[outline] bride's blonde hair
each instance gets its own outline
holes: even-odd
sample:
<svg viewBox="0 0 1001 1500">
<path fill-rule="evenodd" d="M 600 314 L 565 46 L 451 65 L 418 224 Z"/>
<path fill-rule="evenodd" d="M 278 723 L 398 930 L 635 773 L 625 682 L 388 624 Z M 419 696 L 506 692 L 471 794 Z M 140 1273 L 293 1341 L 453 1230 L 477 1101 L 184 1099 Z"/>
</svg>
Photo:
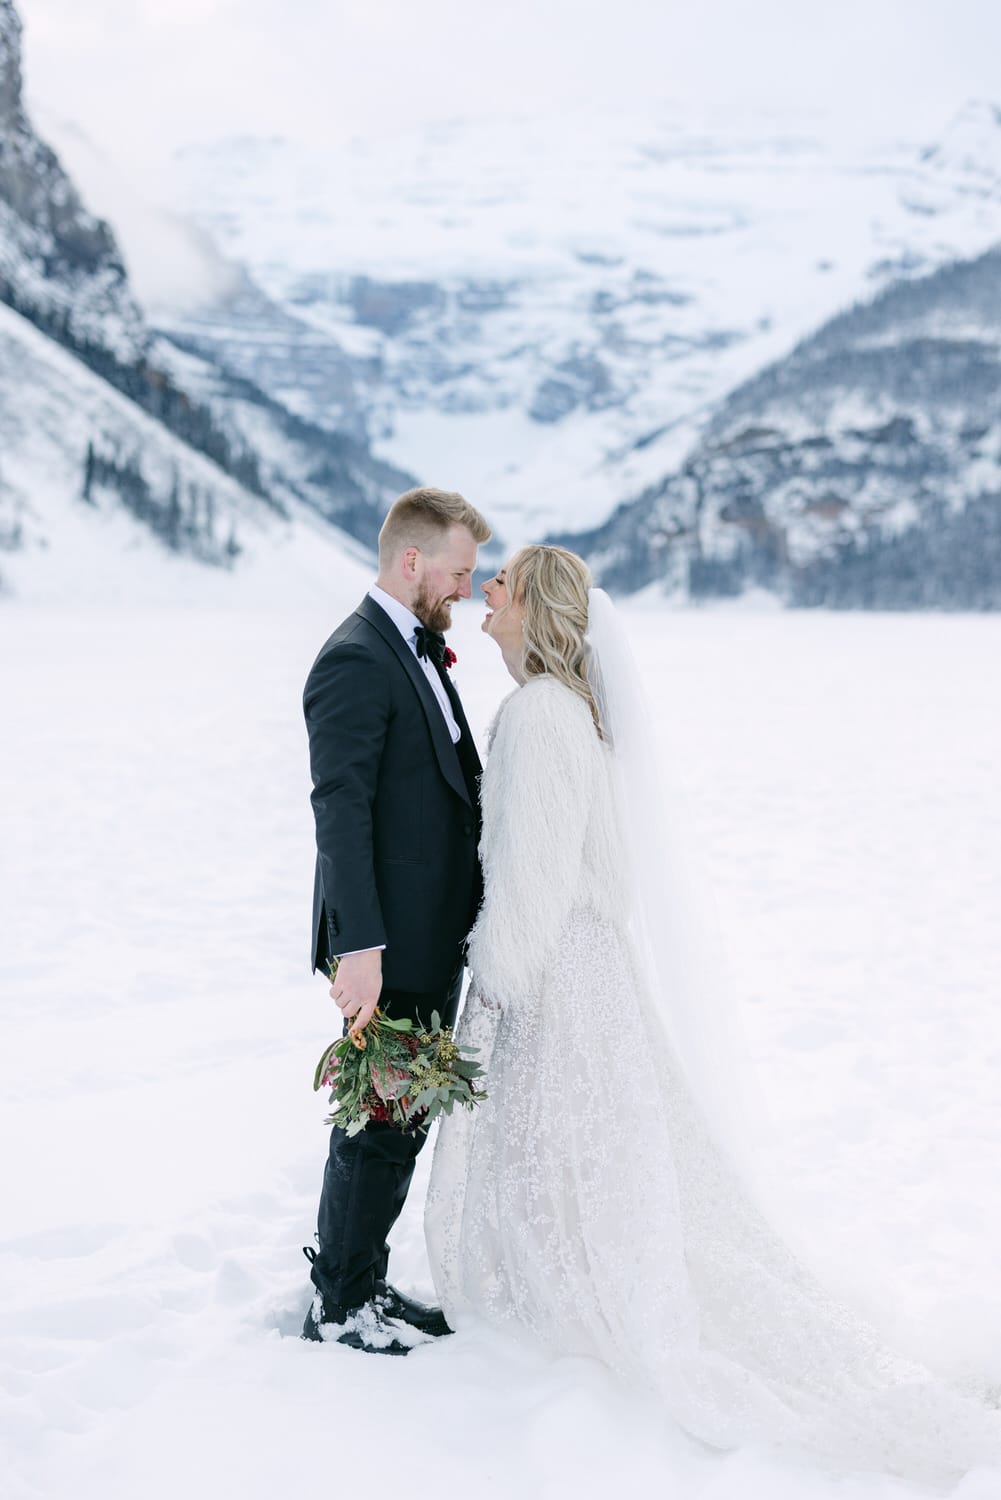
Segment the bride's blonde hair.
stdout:
<svg viewBox="0 0 1001 1500">
<path fill-rule="evenodd" d="M 562 547 L 548 545 L 529 545 L 518 550 L 508 563 L 505 580 L 509 598 L 523 603 L 525 612 L 523 669 L 527 678 L 548 675 L 563 683 L 587 703 L 599 737 L 602 733 L 597 708 L 586 672 L 587 651 L 585 636 L 588 626 L 588 591 L 593 583 L 591 571 L 581 557 Z"/>
</svg>

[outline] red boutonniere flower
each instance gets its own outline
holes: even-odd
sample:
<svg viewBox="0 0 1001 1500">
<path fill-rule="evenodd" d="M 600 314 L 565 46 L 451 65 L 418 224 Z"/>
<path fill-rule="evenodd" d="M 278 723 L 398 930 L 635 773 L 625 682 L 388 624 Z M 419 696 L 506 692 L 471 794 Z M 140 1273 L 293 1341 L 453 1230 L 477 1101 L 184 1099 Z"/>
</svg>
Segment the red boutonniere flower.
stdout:
<svg viewBox="0 0 1001 1500">
<path fill-rule="evenodd" d="M 457 659 L 456 653 L 450 647 L 446 646 L 444 650 L 443 662 L 445 667 L 449 669 L 456 663 Z"/>
</svg>

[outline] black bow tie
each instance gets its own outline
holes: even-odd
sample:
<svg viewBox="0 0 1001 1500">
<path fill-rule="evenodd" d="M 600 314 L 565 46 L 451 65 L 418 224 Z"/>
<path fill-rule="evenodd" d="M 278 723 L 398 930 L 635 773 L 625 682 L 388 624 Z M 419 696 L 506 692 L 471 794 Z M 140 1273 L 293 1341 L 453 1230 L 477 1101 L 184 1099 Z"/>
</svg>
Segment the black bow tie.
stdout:
<svg viewBox="0 0 1001 1500">
<path fill-rule="evenodd" d="M 446 643 L 444 635 L 427 629 L 419 625 L 415 628 L 416 644 L 416 651 L 418 658 L 426 657 L 439 667 L 444 666 Z"/>
</svg>

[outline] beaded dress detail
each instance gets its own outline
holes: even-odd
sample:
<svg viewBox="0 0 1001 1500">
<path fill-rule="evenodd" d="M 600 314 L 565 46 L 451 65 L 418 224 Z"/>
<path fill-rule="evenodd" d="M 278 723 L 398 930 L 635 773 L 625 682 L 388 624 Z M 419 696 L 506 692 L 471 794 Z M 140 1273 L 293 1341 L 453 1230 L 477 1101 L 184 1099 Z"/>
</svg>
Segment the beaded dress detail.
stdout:
<svg viewBox="0 0 1001 1500">
<path fill-rule="evenodd" d="M 887 1350 L 859 1318 L 823 1290 L 752 1204 L 698 1116 L 636 962 L 630 940 L 609 748 L 598 738 L 586 702 L 552 678 L 534 678 L 507 697 L 495 719 L 482 787 L 485 896 L 470 942 L 471 984 L 458 1039 L 481 1048 L 489 1097 L 472 1112 L 458 1110 L 441 1122 L 425 1214 L 429 1254 L 440 1301 L 453 1328 L 475 1316 L 537 1341 L 554 1353 L 589 1355 L 659 1392 L 668 1415 L 695 1437 L 720 1449 L 762 1442 L 812 1454 L 826 1464 L 891 1472 L 942 1487 L 978 1465 L 1001 1466 L 1001 1413 Z"/>
</svg>

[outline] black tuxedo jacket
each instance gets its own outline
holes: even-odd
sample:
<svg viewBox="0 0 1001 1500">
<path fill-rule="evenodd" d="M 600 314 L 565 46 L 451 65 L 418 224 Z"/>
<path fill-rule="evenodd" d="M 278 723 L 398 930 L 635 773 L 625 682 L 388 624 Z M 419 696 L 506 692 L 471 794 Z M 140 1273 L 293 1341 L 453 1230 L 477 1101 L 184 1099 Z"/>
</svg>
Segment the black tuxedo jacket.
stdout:
<svg viewBox="0 0 1001 1500">
<path fill-rule="evenodd" d="M 355 612 L 336 629 L 320 651 L 305 685 L 304 708 L 309 740 L 317 850 L 312 929 L 312 966 L 323 967 L 329 955 L 384 945 L 383 987 L 425 992 L 445 989 L 461 961 L 464 942 L 477 913 L 482 890 L 479 863 L 479 761 L 458 696 L 443 669 L 442 674 L 462 739 L 454 746 L 440 707 L 423 670 L 394 622 L 368 595 Z"/>
</svg>

